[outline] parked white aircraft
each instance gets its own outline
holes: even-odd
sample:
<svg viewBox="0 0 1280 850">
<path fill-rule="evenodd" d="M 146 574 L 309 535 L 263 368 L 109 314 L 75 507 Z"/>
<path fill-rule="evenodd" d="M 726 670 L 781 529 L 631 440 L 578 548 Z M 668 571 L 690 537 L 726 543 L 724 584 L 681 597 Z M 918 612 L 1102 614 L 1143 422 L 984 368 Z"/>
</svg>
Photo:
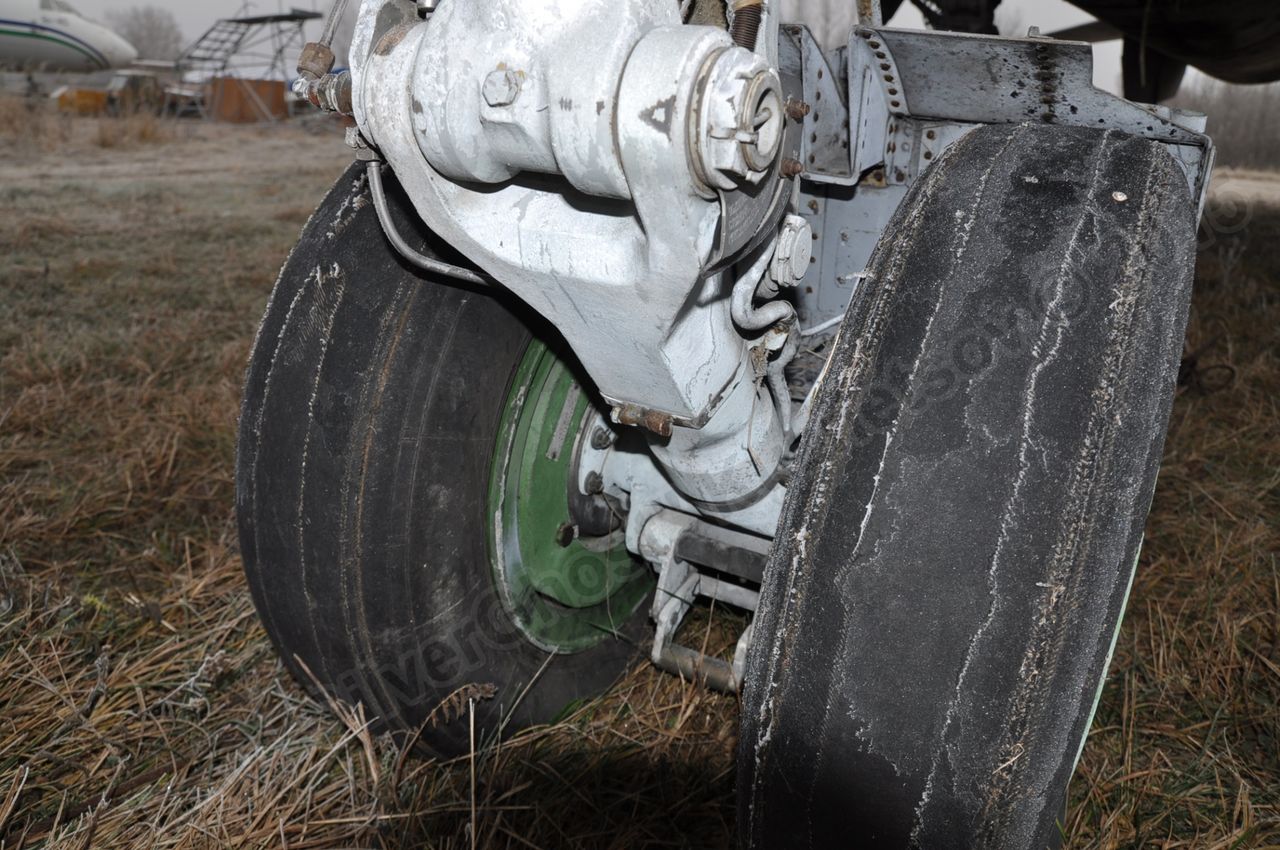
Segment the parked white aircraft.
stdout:
<svg viewBox="0 0 1280 850">
<path fill-rule="evenodd" d="M 0 0 L 0 68 L 19 71 L 97 71 L 127 66 L 137 58 L 137 51 L 129 42 L 108 28 L 82 16 L 64 0 Z"/>
</svg>

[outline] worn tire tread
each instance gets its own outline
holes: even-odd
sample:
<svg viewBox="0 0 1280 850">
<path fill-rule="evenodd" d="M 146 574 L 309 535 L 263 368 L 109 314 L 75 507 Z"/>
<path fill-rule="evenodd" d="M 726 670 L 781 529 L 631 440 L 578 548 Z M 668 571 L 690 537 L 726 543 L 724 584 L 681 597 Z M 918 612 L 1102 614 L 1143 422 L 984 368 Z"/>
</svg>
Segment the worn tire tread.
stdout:
<svg viewBox="0 0 1280 850">
<path fill-rule="evenodd" d="M 633 653 L 634 628 L 585 652 L 553 659 L 527 641 L 513 624 L 494 589 L 488 550 L 488 482 L 498 425 L 514 370 L 533 336 L 519 307 L 492 292 L 477 291 L 425 276 L 396 255 L 382 235 L 361 165 L 351 167 L 314 214 L 276 283 L 251 357 L 241 417 L 237 465 L 237 510 L 243 559 L 256 608 L 287 667 L 313 692 L 356 706 L 379 728 L 413 733 L 449 695 L 469 685 L 494 685 L 497 697 L 477 703 L 475 720 L 482 741 L 515 705 L 506 727 L 510 732 L 550 719 L 571 702 L 600 692 L 621 673 Z M 467 719 L 442 710 L 419 735 L 427 747 L 449 755 L 470 746 Z M 402 233 L 412 233 L 421 250 L 462 261 L 419 225 L 403 195 L 391 185 L 393 211 Z"/>
<path fill-rule="evenodd" d="M 766 574 L 747 673 L 739 754 L 739 830 L 744 847 L 1031 848 L 1053 846 L 1067 788 L 1123 612 L 1159 465 L 1186 322 L 1193 264 L 1194 209 L 1184 175 L 1161 145 L 1114 132 L 1028 125 L 977 129 L 952 146 L 907 196 L 872 259 L 866 283 L 843 324 L 806 436 Z"/>
</svg>

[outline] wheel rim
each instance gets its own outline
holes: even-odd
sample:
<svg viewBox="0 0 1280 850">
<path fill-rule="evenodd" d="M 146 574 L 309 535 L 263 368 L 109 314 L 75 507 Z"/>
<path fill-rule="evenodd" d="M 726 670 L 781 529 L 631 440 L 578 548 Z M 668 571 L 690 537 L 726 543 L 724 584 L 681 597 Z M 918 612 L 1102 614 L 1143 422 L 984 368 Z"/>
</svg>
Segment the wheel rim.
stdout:
<svg viewBox="0 0 1280 850">
<path fill-rule="evenodd" d="M 488 494 L 490 551 L 495 583 L 510 616 L 530 641 L 551 652 L 568 653 L 584 650 L 614 635 L 640 605 L 653 586 L 652 573 L 629 554 L 620 531 L 601 538 L 572 538 L 568 493 L 584 431 L 595 417 L 588 393 L 578 383 L 571 369 L 545 345 L 533 340 L 519 364 L 504 409 L 495 446 Z"/>
</svg>

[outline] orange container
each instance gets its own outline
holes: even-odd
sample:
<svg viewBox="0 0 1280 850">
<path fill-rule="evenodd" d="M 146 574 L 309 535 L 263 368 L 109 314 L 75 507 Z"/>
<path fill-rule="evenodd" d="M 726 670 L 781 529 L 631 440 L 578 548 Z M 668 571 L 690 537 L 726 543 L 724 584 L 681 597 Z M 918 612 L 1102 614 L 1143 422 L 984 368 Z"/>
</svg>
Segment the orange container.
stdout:
<svg viewBox="0 0 1280 850">
<path fill-rule="evenodd" d="M 214 120 L 232 123 L 252 123 L 283 119 L 289 117 L 290 113 L 286 98 L 287 90 L 285 83 L 277 80 L 245 79 L 230 77 L 217 77 L 210 81 L 207 87 L 206 106 L 208 116 Z"/>
<path fill-rule="evenodd" d="M 58 108 L 62 111 L 85 116 L 100 115 L 106 112 L 108 100 L 107 92 L 103 90 L 86 89 L 65 87 L 58 91 L 55 95 Z"/>
</svg>

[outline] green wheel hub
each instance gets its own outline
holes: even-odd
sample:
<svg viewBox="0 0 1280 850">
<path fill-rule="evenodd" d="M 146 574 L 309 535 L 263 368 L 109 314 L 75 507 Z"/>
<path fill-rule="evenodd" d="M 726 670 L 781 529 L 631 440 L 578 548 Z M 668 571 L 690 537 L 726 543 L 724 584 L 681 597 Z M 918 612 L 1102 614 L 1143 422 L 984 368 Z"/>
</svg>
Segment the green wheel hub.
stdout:
<svg viewBox="0 0 1280 850">
<path fill-rule="evenodd" d="M 550 349 L 535 339 L 523 356 L 508 396 L 494 451 L 488 496 L 490 515 L 490 550 L 496 585 L 509 613 L 527 637 L 542 648 L 563 653 L 581 651 L 613 635 L 645 599 L 654 584 L 651 571 L 627 552 L 621 532 L 598 538 L 572 538 L 568 488 L 575 487 L 576 460 L 585 429 L 596 416 L 588 393 L 578 382 L 572 370 Z"/>
</svg>

